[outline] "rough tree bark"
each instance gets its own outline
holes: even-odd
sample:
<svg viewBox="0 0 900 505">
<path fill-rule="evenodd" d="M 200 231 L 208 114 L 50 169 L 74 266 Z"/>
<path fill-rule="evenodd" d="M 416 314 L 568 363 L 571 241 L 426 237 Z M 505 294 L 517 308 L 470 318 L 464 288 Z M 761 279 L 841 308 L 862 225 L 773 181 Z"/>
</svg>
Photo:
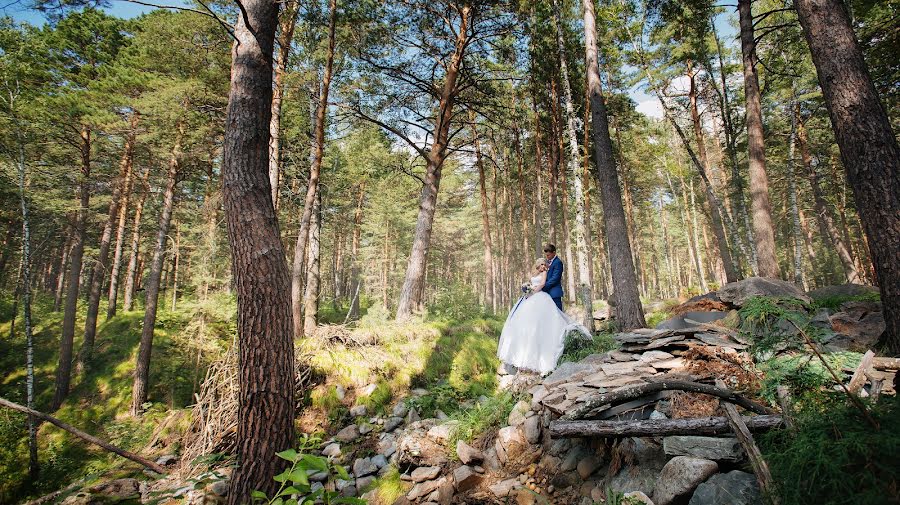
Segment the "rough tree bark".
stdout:
<svg viewBox="0 0 900 505">
<path fill-rule="evenodd" d="M 470 117 L 475 153 L 475 162 L 479 177 L 479 189 L 481 205 L 482 227 L 482 232 L 484 251 L 483 255 L 484 259 L 485 273 L 485 299 L 494 314 L 497 310 L 497 295 L 494 280 L 492 249 L 493 248 L 491 231 L 489 210 L 490 206 L 487 195 L 486 180 L 479 137 L 474 120 L 474 112 Z"/>
<path fill-rule="evenodd" d="M 354 320 L 360 319 L 360 290 L 361 289 L 360 266 L 361 261 L 360 254 L 360 243 L 362 227 L 362 221 L 366 190 L 366 186 L 365 181 L 361 181 L 358 187 L 357 203 L 354 215 L 354 226 L 351 247 L 352 262 L 351 273 L 351 285 L 350 289 L 351 303 L 347 319 Z"/>
<path fill-rule="evenodd" d="M 71 377 L 75 323 L 81 276 L 90 192 L 88 181 L 91 170 L 91 131 L 87 126 L 83 126 L 80 133 L 81 139 L 80 151 L 81 165 L 81 172 L 79 180 L 79 205 L 73 224 L 73 245 L 71 253 L 70 271 L 62 327 L 59 361 L 56 373 L 55 390 L 50 411 L 55 412 L 62 404 L 69 392 Z"/>
<path fill-rule="evenodd" d="M 616 299 L 616 319 L 621 329 L 625 330 L 646 326 L 642 305 L 640 300 L 631 252 L 631 245 L 628 237 L 624 211 L 610 136 L 608 119 L 600 81 L 596 40 L 596 27 L 593 0 L 583 0 L 588 83 L 591 105 L 592 131 L 594 143 L 595 166 L 594 176 L 600 189 L 605 225 L 605 236 L 607 240 L 614 292 Z"/>
<path fill-rule="evenodd" d="M 321 276 L 321 231 L 322 221 L 321 208 L 322 194 L 320 189 L 316 195 L 310 224 L 307 257 L 305 290 L 304 295 L 304 328 L 308 330 L 315 329 L 318 319 L 319 299 L 322 281 Z"/>
<path fill-rule="evenodd" d="M 464 53 L 469 41 L 469 24 L 473 9 L 468 5 L 459 7 L 460 25 L 456 28 L 457 34 L 454 51 L 450 58 L 439 100 L 438 113 L 433 136 L 434 140 L 426 160 L 426 174 L 419 201 L 419 208 L 411 251 L 397 309 L 396 319 L 400 321 L 408 319 L 416 307 L 421 304 L 428 252 L 430 247 L 432 231 L 442 167 L 446 158 L 454 106 L 458 92 L 457 82 L 463 61 Z"/>
<path fill-rule="evenodd" d="M 275 0 L 248 0 L 243 3 L 246 15 L 239 16 L 235 29 L 237 40 L 232 49 L 232 70 L 223 149 L 223 197 L 232 261 L 232 270 L 237 297 L 239 358 L 239 398 L 237 440 L 237 465 L 230 484 L 228 504 L 237 505 L 249 502 L 250 492 L 258 489 L 272 496 L 279 485 L 271 478 L 285 465 L 274 453 L 289 448 L 294 442 L 294 368 L 293 329 L 289 289 L 290 281 L 268 178 L 272 83 L 272 57 L 279 5 Z"/>
<path fill-rule="evenodd" d="M 849 182 L 853 190 L 856 206 L 867 235 L 873 264 L 880 289 L 886 324 L 886 329 L 879 342 L 884 352 L 900 355 L 900 150 L 885 109 L 880 101 L 867 68 L 861 48 L 855 36 L 845 5 L 838 0 L 796 0 L 795 7 L 812 55 Z"/>
<path fill-rule="evenodd" d="M 145 289 L 145 311 L 140 342 L 137 355 L 133 386 L 131 412 L 135 416 L 140 415 L 148 398 L 149 382 L 149 371 L 161 280 L 165 257 L 166 245 L 174 207 L 175 194 L 181 151 L 181 144 L 184 133 L 184 125 L 183 120 L 179 124 L 169 162 L 156 242 L 149 274 Z"/>
<path fill-rule="evenodd" d="M 112 261 L 108 294 L 106 320 L 110 319 L 116 314 L 120 272 L 122 264 L 122 257 L 124 246 L 128 206 L 132 192 L 133 182 L 133 151 L 139 112 L 133 111 L 131 119 L 131 128 L 126 139 L 126 152 L 130 149 L 132 153 L 130 157 L 131 164 L 125 184 L 121 193 L 121 198 L 118 208 L 116 235 L 116 242 Z"/>
<path fill-rule="evenodd" d="M 789 143 L 789 151 L 787 163 L 787 171 L 788 193 L 790 209 L 793 247 L 793 264 L 794 282 L 802 287 L 804 291 L 808 290 L 803 270 L 803 240 L 799 214 L 797 186 L 795 172 L 795 159 L 797 128 L 796 116 L 793 110 L 800 106 L 794 101 L 792 89 L 792 100 L 788 111 L 791 117 L 791 129 Z"/>
<path fill-rule="evenodd" d="M 756 248 L 758 276 L 776 278 L 780 275 L 775 250 L 774 227 L 772 220 L 767 177 L 763 124 L 761 106 L 761 96 L 756 65 L 757 61 L 751 5 L 751 0 L 738 0 L 738 5 L 746 106 L 746 120 L 748 135 L 750 194 L 752 223 Z"/>
<path fill-rule="evenodd" d="M 330 85 L 332 78 L 335 44 L 336 10 L 336 0 L 329 0 L 329 23 L 328 48 L 322 82 L 319 88 L 319 96 L 316 108 L 314 138 L 312 147 L 310 173 L 304 201 L 304 208 L 294 253 L 292 272 L 291 292 L 292 300 L 292 313 L 294 328 L 294 338 L 300 338 L 304 337 L 304 325 L 305 321 L 303 316 L 305 272 L 307 261 L 307 246 L 309 238 L 310 223 L 318 187 L 325 142 L 325 123 L 328 106 L 328 100 Z"/>
</svg>

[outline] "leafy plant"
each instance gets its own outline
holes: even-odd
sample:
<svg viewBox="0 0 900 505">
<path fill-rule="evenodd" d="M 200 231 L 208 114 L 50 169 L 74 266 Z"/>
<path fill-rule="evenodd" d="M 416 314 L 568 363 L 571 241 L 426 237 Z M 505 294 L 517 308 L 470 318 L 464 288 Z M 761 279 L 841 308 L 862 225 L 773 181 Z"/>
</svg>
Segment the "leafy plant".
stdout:
<svg viewBox="0 0 900 505">
<path fill-rule="evenodd" d="M 338 491 L 330 491 L 324 486 L 314 490 L 309 480 L 309 474 L 314 473 L 327 472 L 329 483 L 335 479 L 350 480 L 350 476 L 342 466 L 334 463 L 325 458 L 290 449 L 277 453 L 278 457 L 292 463 L 285 471 L 273 477 L 275 481 L 280 483 L 280 487 L 273 497 L 268 497 L 263 491 L 252 491 L 251 497 L 255 503 L 265 503 L 269 505 L 299 505 L 316 503 L 333 504 L 365 505 L 366 501 L 352 497 L 342 497 Z M 311 444 L 313 439 L 301 437 L 301 448 Z"/>
</svg>

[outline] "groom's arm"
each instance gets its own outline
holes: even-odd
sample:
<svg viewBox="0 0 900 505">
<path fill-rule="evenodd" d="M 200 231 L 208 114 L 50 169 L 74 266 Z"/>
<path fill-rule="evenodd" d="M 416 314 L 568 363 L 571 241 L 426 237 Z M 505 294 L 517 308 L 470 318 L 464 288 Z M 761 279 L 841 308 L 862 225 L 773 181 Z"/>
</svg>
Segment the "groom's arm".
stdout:
<svg viewBox="0 0 900 505">
<path fill-rule="evenodd" d="M 562 269 L 561 261 L 559 266 L 553 268 L 548 272 L 547 279 L 544 285 L 544 291 L 546 291 L 553 287 L 561 285 Z"/>
</svg>

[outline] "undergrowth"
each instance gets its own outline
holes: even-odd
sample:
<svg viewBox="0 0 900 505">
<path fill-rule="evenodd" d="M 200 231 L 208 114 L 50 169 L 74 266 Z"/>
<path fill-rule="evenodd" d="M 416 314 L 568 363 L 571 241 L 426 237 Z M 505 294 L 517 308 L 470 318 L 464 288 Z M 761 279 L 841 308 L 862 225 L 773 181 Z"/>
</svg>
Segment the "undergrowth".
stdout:
<svg viewBox="0 0 900 505">
<path fill-rule="evenodd" d="M 816 391 L 835 384 L 834 379 L 822 363 L 819 358 L 811 354 L 803 354 L 791 356 L 779 356 L 759 364 L 758 368 L 764 373 L 761 383 L 760 396 L 772 404 L 777 404 L 777 394 L 776 389 L 778 385 L 786 385 L 794 396 L 810 391 Z M 840 374 L 843 367 L 856 368 L 861 358 L 861 354 L 847 351 L 823 355 L 832 369 Z"/>
<path fill-rule="evenodd" d="M 495 396 L 489 397 L 469 408 L 457 411 L 451 418 L 459 423 L 454 431 L 450 442 L 450 447 L 455 447 L 457 441 L 462 440 L 469 443 L 478 435 L 486 432 L 492 428 L 500 426 L 504 424 L 517 400 L 510 392 L 501 392 Z"/>
<path fill-rule="evenodd" d="M 603 332 L 595 333 L 591 339 L 587 339 L 582 335 L 575 332 L 570 332 L 566 337 L 564 345 L 564 352 L 560 359 L 560 363 L 567 362 L 577 362 L 592 354 L 603 353 L 617 348 L 618 345 L 613 338 L 612 333 Z"/>
<path fill-rule="evenodd" d="M 822 297 L 814 300 L 813 305 L 816 308 L 827 308 L 833 311 L 837 311 L 842 304 L 849 302 L 881 302 L 880 292 L 871 292 L 858 295 L 841 295 Z"/>
<path fill-rule="evenodd" d="M 877 404 L 869 404 L 870 414 L 881 425 L 878 431 L 873 430 L 856 408 L 847 402 L 843 393 L 806 394 L 798 402 L 798 410 L 795 421 L 796 431 L 784 430 L 773 431 L 761 437 L 761 449 L 775 479 L 783 505 L 815 504 L 820 505 L 841 505 L 851 503 L 861 505 L 896 504 L 900 503 L 900 410 L 900 400 L 895 397 L 882 397 Z"/>
</svg>

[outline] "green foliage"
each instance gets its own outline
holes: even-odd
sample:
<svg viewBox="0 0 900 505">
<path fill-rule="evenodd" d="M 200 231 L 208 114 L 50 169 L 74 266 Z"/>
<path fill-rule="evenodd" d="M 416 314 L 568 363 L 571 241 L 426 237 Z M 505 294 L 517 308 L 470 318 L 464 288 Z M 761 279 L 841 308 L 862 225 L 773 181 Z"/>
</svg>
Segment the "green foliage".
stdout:
<svg viewBox="0 0 900 505">
<path fill-rule="evenodd" d="M 813 307 L 818 308 L 826 308 L 835 311 L 839 310 L 841 305 L 848 302 L 881 302 L 880 292 L 871 292 L 866 294 L 847 296 L 834 296 L 824 297 L 814 300 Z"/>
<path fill-rule="evenodd" d="M 455 448 L 456 440 L 462 440 L 470 442 L 476 437 L 488 431 L 492 428 L 498 427 L 504 424 L 517 400 L 518 399 L 508 392 L 502 392 L 476 403 L 471 407 L 458 410 L 451 418 L 459 423 L 451 438 L 450 446 Z"/>
<path fill-rule="evenodd" d="M 400 477 L 400 473 L 396 467 L 391 466 L 389 470 L 381 476 L 377 478 L 369 488 L 369 490 L 374 491 L 378 503 L 392 504 L 401 496 L 406 494 L 403 483 Z"/>
<path fill-rule="evenodd" d="M 328 472 L 328 481 L 332 482 L 337 479 L 349 480 L 350 476 L 342 466 L 332 462 L 328 459 L 292 449 L 277 453 L 278 457 L 289 462 L 290 466 L 283 472 L 272 478 L 281 484 L 278 490 L 272 498 L 260 491 L 253 491 L 251 497 L 254 503 L 265 503 L 271 505 L 296 505 L 317 503 L 332 504 L 366 505 L 365 501 L 357 498 L 343 497 L 336 491 L 329 491 L 324 487 L 313 491 L 309 479 L 309 475 L 320 472 Z"/>
<path fill-rule="evenodd" d="M 799 402 L 800 408 L 795 419 L 796 431 L 784 430 L 773 431 L 761 437 L 761 448 L 778 486 L 778 492 L 784 505 L 806 504 L 833 505 L 852 503 L 869 505 L 897 503 L 898 477 L 900 473 L 900 403 L 896 397 L 882 397 L 879 402 L 868 406 L 872 416 L 880 425 L 880 430 L 873 430 L 854 406 L 850 404 L 842 393 L 831 393 L 808 395 Z"/>
<path fill-rule="evenodd" d="M 834 379 L 816 355 L 807 354 L 789 356 L 778 356 L 759 364 L 759 368 L 764 374 L 760 395 L 772 404 L 777 404 L 777 396 L 776 389 L 778 385 L 788 386 L 794 397 L 835 384 Z M 859 353 L 847 352 L 842 352 L 824 355 L 828 365 L 839 374 L 842 367 L 856 367 L 861 357 Z"/>
<path fill-rule="evenodd" d="M 751 341 L 751 352 L 757 356 L 763 356 L 771 352 L 789 349 L 799 349 L 805 341 L 800 333 L 800 330 L 814 340 L 818 339 L 820 335 L 820 330 L 810 324 L 809 305 L 801 300 L 788 297 L 769 297 L 755 296 L 748 299 L 741 308 L 739 312 L 741 320 L 740 333 Z"/>
<path fill-rule="evenodd" d="M 438 287 L 434 303 L 430 306 L 429 311 L 430 315 L 440 318 L 460 320 L 471 319 L 484 316 L 484 310 L 479 303 L 477 296 L 473 291 L 469 285 L 457 282 L 454 282 L 448 285 Z"/>
<path fill-rule="evenodd" d="M 650 313 L 646 315 L 646 322 L 648 328 L 654 328 L 660 323 L 672 317 L 671 313 L 664 310 L 658 310 Z"/>
<path fill-rule="evenodd" d="M 560 359 L 560 363 L 565 362 L 577 362 L 592 354 L 603 353 L 617 348 L 617 344 L 610 333 L 603 332 L 594 334 L 590 341 L 578 332 L 570 332 L 566 337 L 564 345 L 564 352 Z"/>
<path fill-rule="evenodd" d="M 370 395 L 357 399 L 357 403 L 361 404 L 366 406 L 370 412 L 383 412 L 385 408 L 390 402 L 393 397 L 393 393 L 389 382 L 385 380 L 381 380 L 376 384 L 376 388 Z"/>
</svg>

